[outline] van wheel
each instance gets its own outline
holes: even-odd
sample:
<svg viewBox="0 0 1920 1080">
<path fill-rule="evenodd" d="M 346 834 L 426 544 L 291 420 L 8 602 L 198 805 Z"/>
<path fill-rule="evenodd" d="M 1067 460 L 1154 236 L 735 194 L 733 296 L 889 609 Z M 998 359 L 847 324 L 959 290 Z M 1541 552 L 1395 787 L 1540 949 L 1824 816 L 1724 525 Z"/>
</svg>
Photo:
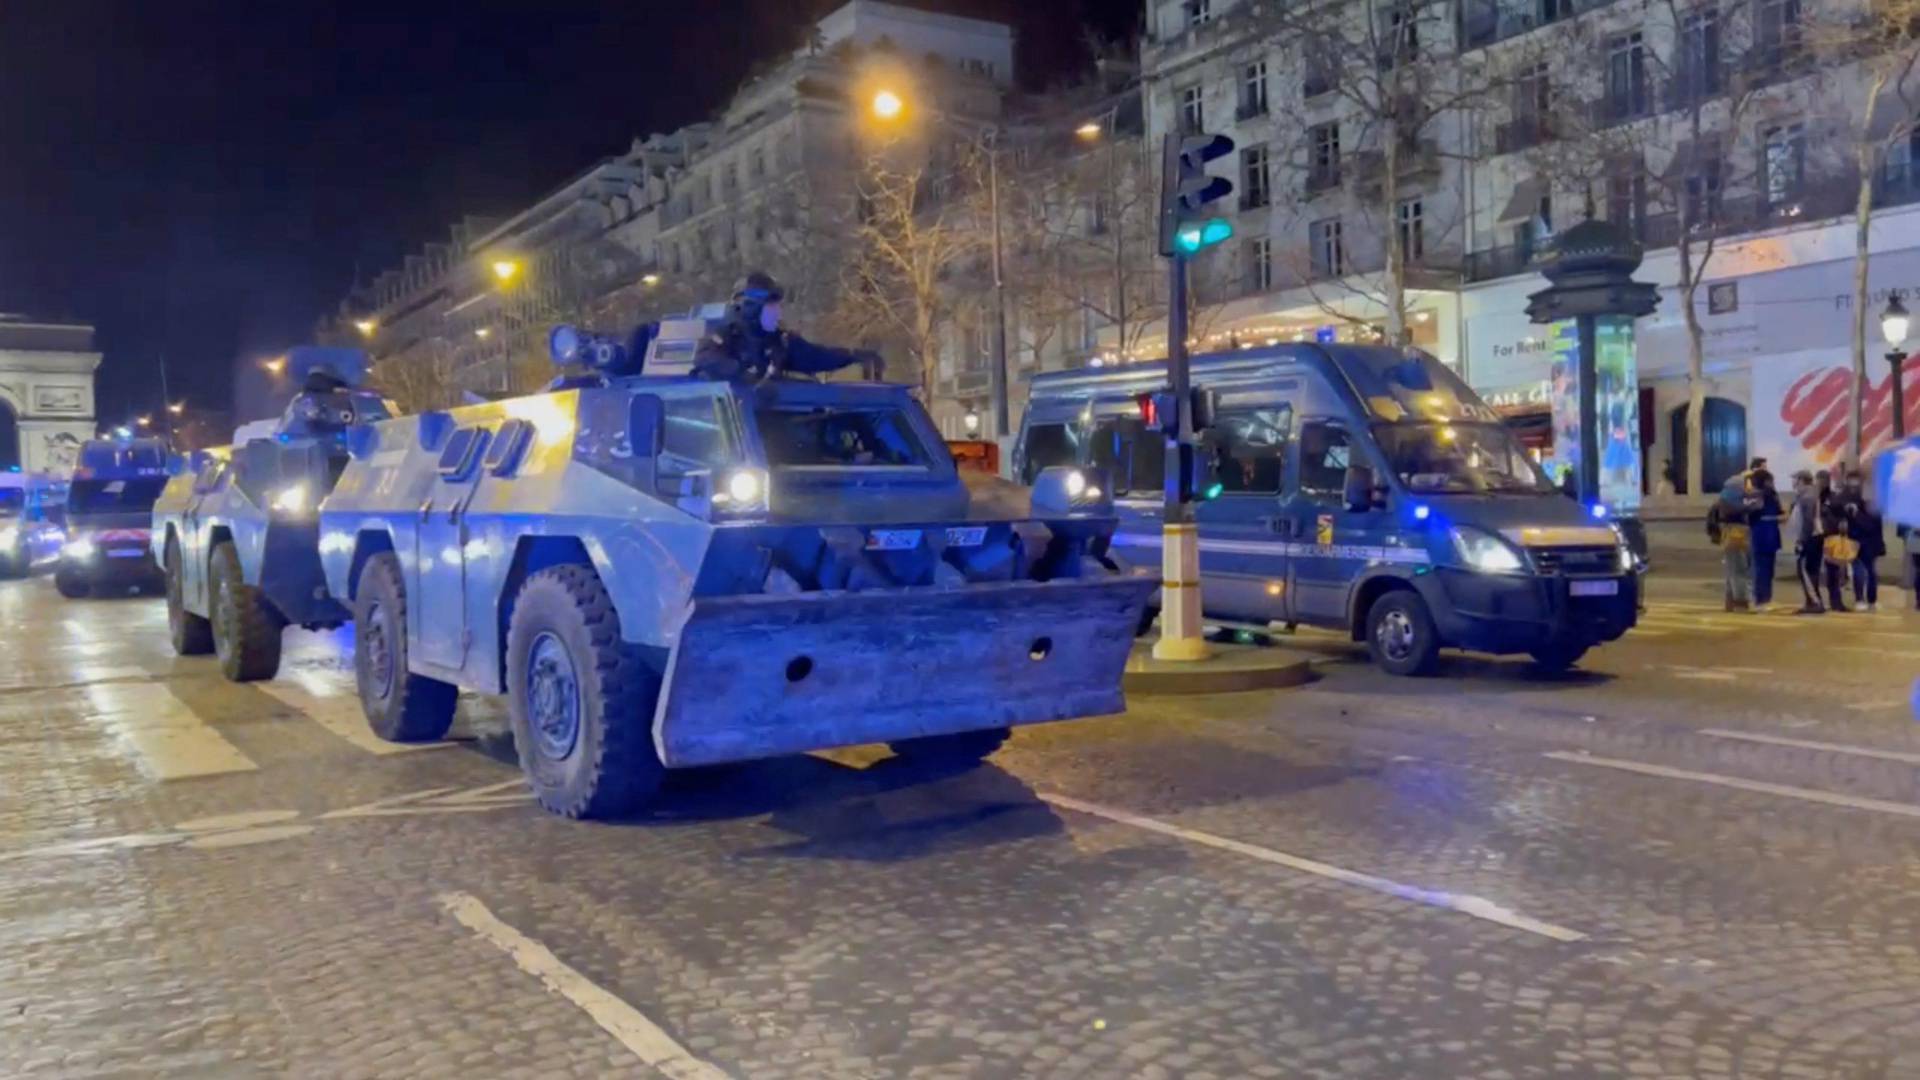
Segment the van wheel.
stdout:
<svg viewBox="0 0 1920 1080">
<path fill-rule="evenodd" d="M 405 589 L 397 557 L 389 551 L 374 555 L 363 569 L 355 607 L 355 676 L 364 712 L 373 733 L 390 742 L 433 742 L 444 738 L 456 712 L 458 692 L 454 685 L 409 672 Z"/>
<path fill-rule="evenodd" d="M 638 648 L 621 640 L 618 616 L 604 587 L 590 567 L 564 564 L 528 577 L 515 600 L 506 644 L 510 719 L 519 759 L 537 800 L 549 811 L 571 818 L 605 818 L 631 814 L 646 805 L 658 792 L 666 771 L 655 752 L 652 723 L 661 680 Z"/>
<path fill-rule="evenodd" d="M 1428 675 L 1435 666 L 1439 647 L 1436 630 L 1427 605 L 1417 593 L 1406 589 L 1397 589 L 1380 596 L 1371 607 L 1366 622 L 1369 649 L 1375 663 L 1389 673 L 1402 676 Z"/>
<path fill-rule="evenodd" d="M 212 616 L 214 649 L 225 677 L 234 682 L 247 682 L 273 678 L 280 665 L 283 623 L 257 588 L 245 584 L 237 552 L 230 540 L 215 547 L 210 562 L 210 579 L 213 589 Z"/>
<path fill-rule="evenodd" d="M 202 655 L 213 651 L 212 629 L 209 620 L 187 610 L 184 606 L 184 585 L 182 579 L 182 560 L 177 540 L 169 539 L 164 551 L 165 591 L 171 643 L 177 656 Z"/>
<path fill-rule="evenodd" d="M 1591 647 L 1585 644 L 1553 644 L 1534 649 L 1530 653 L 1535 663 L 1540 669 L 1550 672 L 1563 672 L 1574 667 Z"/>
</svg>

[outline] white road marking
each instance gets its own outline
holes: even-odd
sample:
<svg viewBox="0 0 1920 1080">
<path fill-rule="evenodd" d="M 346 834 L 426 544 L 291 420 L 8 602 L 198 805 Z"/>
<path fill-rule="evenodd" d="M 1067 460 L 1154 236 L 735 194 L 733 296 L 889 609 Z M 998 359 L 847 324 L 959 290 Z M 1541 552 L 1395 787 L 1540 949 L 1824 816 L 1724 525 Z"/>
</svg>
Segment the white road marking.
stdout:
<svg viewBox="0 0 1920 1080">
<path fill-rule="evenodd" d="M 1920 805 L 1893 802 L 1707 773 L 1696 772 L 1637 762 L 1593 756 L 1575 752 L 1551 751 L 1543 755 L 1548 758 L 1566 762 L 1597 766 L 1662 778 L 1684 780 L 1791 798 L 1833 806 L 1920 818 Z"/>
<path fill-rule="evenodd" d="M 445 741 L 420 743 L 393 743 L 380 738 L 371 731 L 358 697 L 344 693 L 308 672 L 291 675 L 291 683 L 256 684 L 258 688 L 359 749 L 378 755 L 385 755 L 443 748 L 457 744 Z"/>
<path fill-rule="evenodd" d="M 644 1063 L 677 1080 L 724 1080 L 727 1073 L 697 1058 L 638 1010 L 595 984 L 563 962 L 545 946 L 498 919 L 478 898 L 460 891 L 440 894 L 439 903 L 454 919 L 508 955 L 521 970 L 536 977 L 550 989 L 587 1013 L 596 1023 L 634 1053 Z"/>
<path fill-rule="evenodd" d="M 134 751 L 145 771 L 159 781 L 166 781 L 257 770 L 258 765 L 204 721 L 189 706 L 169 692 L 156 693 L 150 685 L 124 684 L 94 684 L 84 690 L 92 705 L 92 713 Z"/>
<path fill-rule="evenodd" d="M 1920 651 L 1890 649 L 1873 646 L 1837 645 L 1828 647 L 1841 651 L 1870 654 L 1905 660 L 1920 659 Z"/>
<path fill-rule="evenodd" d="M 1839 754 L 1875 758 L 1920 766 L 1920 753 L 1878 749 L 1842 744 L 1782 737 L 1756 733 L 1722 729 L 1704 729 L 1701 734 L 1713 737 L 1831 752 Z"/>
<path fill-rule="evenodd" d="M 1907 708 L 1910 703 L 1904 699 L 1889 699 L 1887 700 L 1848 703 L 1844 706 L 1849 710 L 1860 711 L 1878 711 Z"/>
<path fill-rule="evenodd" d="M 1677 678 L 1705 681 L 1730 682 L 1735 681 L 1738 677 L 1734 672 L 1725 670 L 1712 670 L 1666 664 L 1667 669 Z"/>
<path fill-rule="evenodd" d="M 1193 843 L 1243 855 L 1257 860 L 1418 903 L 1446 909 L 1505 926 L 1565 942 L 1583 941 L 1588 935 L 1572 929 L 1524 916 L 1485 898 L 1417 887 L 1291 854 L 1190 829 L 1151 818 L 1057 794 L 1041 793 L 1037 797 L 1052 805 Z"/>
</svg>

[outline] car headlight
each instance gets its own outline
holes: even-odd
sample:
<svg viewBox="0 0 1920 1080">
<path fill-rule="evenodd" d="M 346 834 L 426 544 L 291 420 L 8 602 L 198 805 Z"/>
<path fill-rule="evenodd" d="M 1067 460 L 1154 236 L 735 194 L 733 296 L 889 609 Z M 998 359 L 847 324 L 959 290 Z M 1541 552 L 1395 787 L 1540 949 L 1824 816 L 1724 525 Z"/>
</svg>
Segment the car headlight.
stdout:
<svg viewBox="0 0 1920 1080">
<path fill-rule="evenodd" d="M 9 549 L 15 546 L 19 538 L 19 531 L 17 527 L 9 526 L 0 528 L 0 547 Z"/>
<path fill-rule="evenodd" d="M 1504 540 L 1484 530 L 1459 525 L 1451 530 L 1452 541 L 1460 560 L 1469 568 L 1477 572 L 1501 574 L 1525 573 L 1526 565 L 1519 552 Z"/>
<path fill-rule="evenodd" d="M 72 561 L 82 562 L 91 561 L 97 554 L 96 544 L 88 537 L 77 537 L 68 542 L 63 546 L 62 553 L 64 557 Z"/>
<path fill-rule="evenodd" d="M 767 475 L 763 471 L 753 468 L 741 468 L 728 471 L 715 486 L 712 501 L 715 508 L 730 513 L 752 512 L 764 509 L 768 506 L 769 483 Z"/>
<path fill-rule="evenodd" d="M 306 483 L 299 482 L 282 489 L 273 495 L 270 501 L 270 508 L 277 512 L 292 515 L 304 514 L 308 510 L 310 503 L 310 491 Z"/>
<path fill-rule="evenodd" d="M 1610 526 L 1616 538 L 1618 566 L 1618 572 L 1624 575 L 1635 573 L 1638 568 L 1638 561 L 1623 531 L 1617 524 Z"/>
</svg>

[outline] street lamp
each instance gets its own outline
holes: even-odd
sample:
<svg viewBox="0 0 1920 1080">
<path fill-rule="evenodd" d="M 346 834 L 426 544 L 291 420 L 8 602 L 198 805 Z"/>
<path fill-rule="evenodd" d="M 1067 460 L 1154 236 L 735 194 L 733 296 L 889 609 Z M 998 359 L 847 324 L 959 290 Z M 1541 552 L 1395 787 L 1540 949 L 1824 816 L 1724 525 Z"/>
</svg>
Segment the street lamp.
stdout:
<svg viewBox="0 0 1920 1080">
<path fill-rule="evenodd" d="M 1100 121 L 1090 120 L 1085 122 L 1075 129 L 1075 134 L 1083 140 L 1092 141 L 1099 139 L 1104 131 L 1104 126 Z"/>
<path fill-rule="evenodd" d="M 896 92 L 884 88 L 877 91 L 872 98 L 871 107 L 874 116 L 879 119 L 889 121 L 899 118 L 904 110 L 904 101 Z"/>
<path fill-rule="evenodd" d="M 167 408 L 168 412 L 176 416 L 183 414 L 185 406 L 185 401 L 168 403 Z"/>
<path fill-rule="evenodd" d="M 363 337 L 371 338 L 378 326 L 377 321 L 370 318 L 362 318 L 354 321 L 353 325 Z"/>
<path fill-rule="evenodd" d="M 640 279 L 643 286 L 650 288 L 657 286 L 661 280 L 660 274 L 654 273 L 646 273 Z"/>
<path fill-rule="evenodd" d="M 491 329 L 487 327 L 480 327 L 475 329 L 474 333 L 477 338 L 484 340 L 488 338 L 491 333 Z"/>
<path fill-rule="evenodd" d="M 271 375 L 278 376 L 285 370 L 286 360 L 284 356 L 268 358 L 260 363 L 260 367 Z"/>
<path fill-rule="evenodd" d="M 492 261 L 491 268 L 494 275 L 502 284 L 508 283 L 515 279 L 521 272 L 521 265 L 517 260 L 504 258 Z"/>
<path fill-rule="evenodd" d="M 137 425 L 141 428 L 146 428 L 150 427 L 152 423 L 152 419 L 151 415 L 141 415 L 136 418 Z"/>
<path fill-rule="evenodd" d="M 963 424 L 968 436 L 973 437 L 978 435 L 981 424 L 981 418 L 977 410 L 970 407 L 963 417 Z"/>
<path fill-rule="evenodd" d="M 1892 432 L 1895 439 L 1905 438 L 1905 413 L 1903 371 L 1907 355 L 1903 348 L 1910 327 L 1910 316 L 1897 292 L 1890 296 L 1881 318 L 1883 336 L 1889 348 L 1886 358 L 1890 366 L 1892 406 Z"/>
</svg>

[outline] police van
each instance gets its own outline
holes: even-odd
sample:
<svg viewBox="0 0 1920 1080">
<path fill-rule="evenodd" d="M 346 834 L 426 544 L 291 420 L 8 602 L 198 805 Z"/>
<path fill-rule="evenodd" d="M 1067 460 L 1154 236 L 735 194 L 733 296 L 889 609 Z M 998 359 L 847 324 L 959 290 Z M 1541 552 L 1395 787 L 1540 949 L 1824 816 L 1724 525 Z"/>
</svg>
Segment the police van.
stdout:
<svg viewBox="0 0 1920 1080">
<path fill-rule="evenodd" d="M 1292 344 L 1194 359 L 1191 374 L 1215 413 L 1199 437 L 1202 498 L 1198 506 L 1203 611 L 1211 622 L 1323 626 L 1366 642 L 1379 667 L 1402 676 L 1430 672 L 1442 647 L 1531 656 L 1549 669 L 1570 667 L 1592 646 L 1617 639 L 1637 621 L 1636 558 L 1602 507 L 1585 508 L 1556 489 L 1490 408 L 1445 366 L 1424 352 L 1387 347 Z M 1036 375 L 1012 466 L 1027 484 L 1052 465 L 1077 464 L 1106 472 L 1120 520 L 1112 551 L 1132 569 L 1160 566 L 1165 442 L 1151 418 L 1153 394 L 1168 378 L 1163 362 Z"/>
</svg>

